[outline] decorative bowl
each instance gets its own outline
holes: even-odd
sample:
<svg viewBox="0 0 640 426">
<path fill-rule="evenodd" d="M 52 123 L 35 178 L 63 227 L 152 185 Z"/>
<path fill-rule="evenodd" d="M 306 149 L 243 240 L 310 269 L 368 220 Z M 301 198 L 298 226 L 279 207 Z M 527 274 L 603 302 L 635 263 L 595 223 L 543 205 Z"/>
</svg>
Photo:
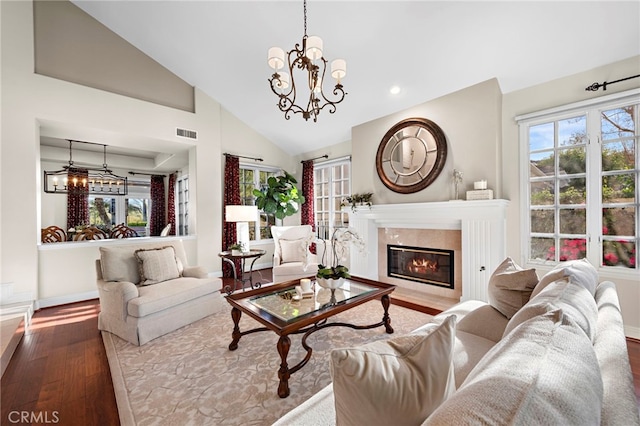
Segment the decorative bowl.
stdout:
<svg viewBox="0 0 640 426">
<path fill-rule="evenodd" d="M 335 279 L 331 278 L 320 278 L 316 277 L 316 280 L 320 287 L 330 289 L 337 289 L 341 287 L 344 283 L 344 278 L 339 278 Z"/>
</svg>

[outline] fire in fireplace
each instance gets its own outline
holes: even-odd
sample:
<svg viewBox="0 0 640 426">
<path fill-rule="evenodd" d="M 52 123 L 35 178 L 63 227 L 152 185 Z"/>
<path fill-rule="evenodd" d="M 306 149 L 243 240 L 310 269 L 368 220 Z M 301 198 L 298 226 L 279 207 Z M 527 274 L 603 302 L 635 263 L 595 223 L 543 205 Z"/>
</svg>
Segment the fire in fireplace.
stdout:
<svg viewBox="0 0 640 426">
<path fill-rule="evenodd" d="M 398 278 L 454 289 L 454 251 L 441 249 L 392 245 L 387 245 L 387 276 Z"/>
</svg>

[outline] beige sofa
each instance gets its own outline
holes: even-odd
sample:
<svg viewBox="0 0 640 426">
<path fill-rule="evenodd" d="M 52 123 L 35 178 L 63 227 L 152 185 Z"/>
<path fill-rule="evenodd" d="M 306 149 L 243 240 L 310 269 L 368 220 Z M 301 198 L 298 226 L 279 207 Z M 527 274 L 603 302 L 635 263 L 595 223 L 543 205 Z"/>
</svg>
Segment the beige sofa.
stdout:
<svg viewBox="0 0 640 426">
<path fill-rule="evenodd" d="M 153 242 L 104 247 L 100 248 L 101 258 L 96 261 L 97 282 L 101 311 L 98 318 L 98 328 L 112 333 L 136 345 L 142 345 L 153 339 L 219 311 L 222 307 L 223 299 L 220 293 L 222 282 L 220 278 L 210 278 L 204 268 L 188 265 L 184 248 L 180 240 L 158 240 Z"/>
<path fill-rule="evenodd" d="M 455 389 L 437 390 L 437 373 L 428 373 L 422 382 L 435 382 L 426 395 L 418 394 L 425 385 L 419 381 L 397 377 L 404 371 L 396 366 L 411 361 L 419 351 L 411 348 L 398 355 L 386 349 L 385 357 L 393 359 L 393 363 L 379 362 L 386 370 L 370 361 L 350 370 L 340 369 L 335 365 L 345 362 L 355 349 L 332 351 L 332 372 L 334 382 L 280 419 L 275 425 L 386 424 L 391 418 L 393 424 L 459 425 L 504 424 L 593 425 L 640 425 L 617 292 L 613 282 L 598 282 L 596 270 L 584 260 L 562 263 L 537 282 L 514 286 L 504 298 L 495 292 L 497 270 L 490 282 L 490 303 L 465 301 L 436 316 L 432 322 L 410 334 L 428 337 L 443 328 L 444 323 L 455 323 L 449 361 L 455 375 Z M 387 397 L 376 397 L 376 389 L 363 400 L 354 395 L 366 392 L 371 383 L 355 386 L 345 392 L 345 381 L 362 379 L 361 372 L 382 377 L 376 384 L 379 395 L 385 395 L 389 386 L 402 402 L 389 406 Z M 441 392 L 434 411 L 411 418 L 404 402 L 413 399 L 419 404 L 434 400 L 434 393 Z M 428 364 L 445 353 L 433 347 L 418 362 Z M 502 280 L 517 280 L 523 271 L 511 269 L 502 274 Z M 523 306 L 509 312 L 517 298 L 522 298 Z M 403 381 L 407 384 L 404 391 L 397 389 L 398 384 L 389 382 L 390 377 L 394 382 Z M 378 350 L 370 343 L 362 347 L 367 353 Z"/>
</svg>

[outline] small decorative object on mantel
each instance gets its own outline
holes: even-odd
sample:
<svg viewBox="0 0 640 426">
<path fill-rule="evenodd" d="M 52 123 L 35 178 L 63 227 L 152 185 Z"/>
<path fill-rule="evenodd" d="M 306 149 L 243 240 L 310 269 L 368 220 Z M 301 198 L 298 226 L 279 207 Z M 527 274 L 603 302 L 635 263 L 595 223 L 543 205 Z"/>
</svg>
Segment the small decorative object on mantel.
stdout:
<svg viewBox="0 0 640 426">
<path fill-rule="evenodd" d="M 337 228 L 333 233 L 330 243 L 332 251 L 331 260 L 329 265 L 325 267 L 325 257 L 327 253 L 326 247 L 323 255 L 322 262 L 318 267 L 318 271 L 316 275 L 316 280 L 321 287 L 334 290 L 341 287 L 344 283 L 344 279 L 350 277 L 347 267 L 338 263 L 346 259 L 347 249 L 349 244 L 354 244 L 360 251 L 364 250 L 364 242 L 354 229 L 348 228 Z"/>
<path fill-rule="evenodd" d="M 462 183 L 463 173 L 462 171 L 455 169 L 454 168 L 453 174 L 454 188 L 455 196 L 455 200 L 459 200 L 459 185 Z"/>
<path fill-rule="evenodd" d="M 373 201 L 371 201 L 373 193 L 368 193 L 358 194 L 356 193 L 344 198 L 341 204 L 343 206 L 351 205 L 352 212 L 355 212 L 357 207 L 362 206 L 366 206 L 371 207 Z"/>
<path fill-rule="evenodd" d="M 493 192 L 491 189 L 487 189 L 487 181 L 483 179 L 484 180 L 474 181 L 474 190 L 466 191 L 466 200 L 489 200 L 493 199 Z"/>
</svg>

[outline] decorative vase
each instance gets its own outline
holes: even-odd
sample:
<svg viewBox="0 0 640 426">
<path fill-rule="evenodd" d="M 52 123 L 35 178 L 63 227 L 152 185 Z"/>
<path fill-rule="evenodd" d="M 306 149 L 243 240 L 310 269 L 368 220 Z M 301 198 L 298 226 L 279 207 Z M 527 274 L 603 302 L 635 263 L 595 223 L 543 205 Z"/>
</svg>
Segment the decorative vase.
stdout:
<svg viewBox="0 0 640 426">
<path fill-rule="evenodd" d="M 316 277 L 316 280 L 320 286 L 320 287 L 330 289 L 336 289 L 341 287 L 344 283 L 344 278 L 341 277 L 336 279 L 332 278 L 322 278 Z"/>
<path fill-rule="evenodd" d="M 232 249 L 232 255 L 235 256 L 239 256 L 243 254 L 242 250 L 236 249 Z"/>
</svg>

